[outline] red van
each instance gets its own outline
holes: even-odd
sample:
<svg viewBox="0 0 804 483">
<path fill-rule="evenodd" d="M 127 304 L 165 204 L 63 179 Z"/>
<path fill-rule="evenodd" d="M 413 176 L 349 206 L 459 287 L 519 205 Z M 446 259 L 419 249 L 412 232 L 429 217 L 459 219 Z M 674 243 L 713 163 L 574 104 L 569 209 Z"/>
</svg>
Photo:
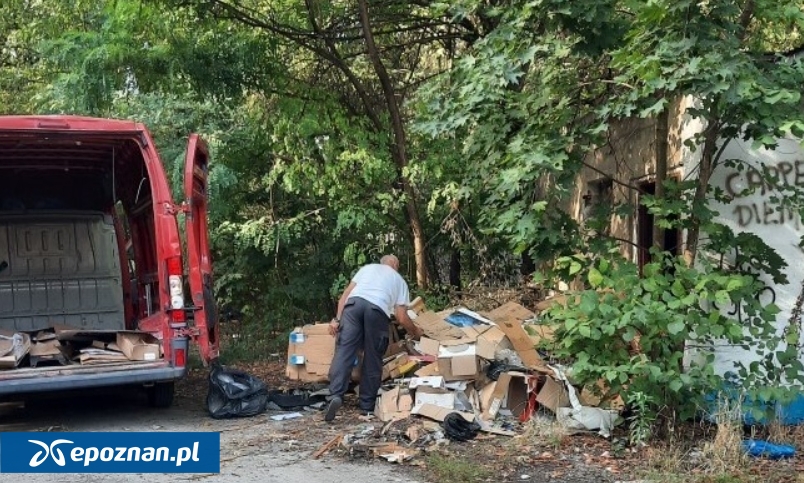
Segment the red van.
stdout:
<svg viewBox="0 0 804 483">
<path fill-rule="evenodd" d="M 197 342 L 202 359 L 207 363 L 219 357 L 218 321 L 213 294 L 207 215 L 208 149 L 195 133 L 189 137 L 184 166 L 183 200 L 177 203 L 172 197 L 166 173 L 146 126 L 130 121 L 68 116 L 0 116 L 0 334 L 27 334 L 35 343 L 38 334 L 67 327 L 75 333 L 108 334 L 118 331 L 136 331 L 154 336 L 161 349 L 158 359 L 86 365 L 71 359 L 58 364 L 25 364 L 0 369 L 0 398 L 26 396 L 47 391 L 133 384 L 145 386 L 153 406 L 169 406 L 173 399 L 174 381 L 185 376 L 189 341 Z M 184 215 L 185 233 L 181 234 L 178 217 Z"/>
</svg>

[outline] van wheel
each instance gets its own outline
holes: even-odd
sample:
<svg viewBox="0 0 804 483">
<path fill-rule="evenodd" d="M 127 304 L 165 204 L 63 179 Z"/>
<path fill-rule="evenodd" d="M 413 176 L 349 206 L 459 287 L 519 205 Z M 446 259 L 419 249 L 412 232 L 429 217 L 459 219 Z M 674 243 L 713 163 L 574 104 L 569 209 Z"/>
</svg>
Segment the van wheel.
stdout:
<svg viewBox="0 0 804 483">
<path fill-rule="evenodd" d="M 152 386 L 146 388 L 149 405 L 158 408 L 166 408 L 172 405 L 174 397 L 174 382 L 167 382 L 165 383 L 157 383 Z"/>
</svg>

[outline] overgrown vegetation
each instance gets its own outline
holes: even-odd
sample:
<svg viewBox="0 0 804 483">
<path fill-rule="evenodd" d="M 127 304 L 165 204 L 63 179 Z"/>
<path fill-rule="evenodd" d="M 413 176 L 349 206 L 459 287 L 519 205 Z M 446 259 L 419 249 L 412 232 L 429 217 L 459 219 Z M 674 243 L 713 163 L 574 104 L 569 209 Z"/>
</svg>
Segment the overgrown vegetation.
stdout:
<svg viewBox="0 0 804 483">
<path fill-rule="evenodd" d="M 725 381 L 713 363 L 712 346 L 723 343 L 750 348 L 757 360 L 733 369 L 734 377 L 760 401 L 782 399 L 801 383 L 800 328 L 795 320 L 780 320 L 778 307 L 756 295 L 765 283 L 787 283 L 785 261 L 759 237 L 724 226 L 717 210 L 735 199 L 710 183 L 718 169 L 756 170 L 723 154 L 725 145 L 742 140 L 772 150 L 780 138 L 804 135 L 803 61 L 782 54 L 801 47 L 804 12 L 802 1 L 583 0 L 418 2 L 209 0 L 88 0 L 69 5 L 13 0 L 0 5 L 0 111 L 7 113 L 66 113 L 139 119 L 152 128 L 176 186 L 180 180 L 183 148 L 188 133 L 198 131 L 210 141 L 214 162 L 211 175 L 212 223 L 217 295 L 223 310 L 238 317 L 239 350 L 253 355 L 297 325 L 331 317 L 337 295 L 357 267 L 391 250 L 401 256 L 403 272 L 434 309 L 485 285 L 516 287 L 534 281 L 544 292 L 568 283 L 577 295 L 548 314 L 562 326 L 555 356 L 570 364 L 581 382 L 602 379 L 639 407 L 634 439 L 645 440 L 646 425 L 694 414 Z M 647 195 L 620 171 L 603 171 L 593 163 L 612 146 L 612 135 L 637 118 L 653 129 L 651 152 L 626 159 L 656 175 L 656 192 Z M 686 243 L 677 253 L 658 245 L 645 265 L 623 256 L 631 241 L 612 237 L 606 228 L 637 211 L 637 202 L 654 218 L 654 241 L 667 229 L 686 233 Z M 578 181 L 589 169 L 630 194 L 580 221 L 573 211 Z M 781 193 L 770 207 L 801 212 L 801 192 L 766 169 L 747 191 L 774 187 Z M 665 181 L 670 137 L 686 152 L 687 178 Z"/>
</svg>

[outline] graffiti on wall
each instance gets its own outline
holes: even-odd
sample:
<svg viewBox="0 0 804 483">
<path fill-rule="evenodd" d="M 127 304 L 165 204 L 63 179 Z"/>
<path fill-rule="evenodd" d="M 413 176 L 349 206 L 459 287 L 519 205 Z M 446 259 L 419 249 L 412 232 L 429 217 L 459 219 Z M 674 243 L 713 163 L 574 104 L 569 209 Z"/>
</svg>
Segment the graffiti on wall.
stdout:
<svg viewBox="0 0 804 483">
<path fill-rule="evenodd" d="M 794 161 L 783 161 L 770 165 L 765 165 L 762 171 L 753 168 L 743 171 L 735 171 L 728 174 L 725 178 L 725 191 L 734 201 L 731 203 L 733 218 L 740 227 L 745 228 L 758 225 L 762 226 L 790 224 L 798 231 L 801 227 L 801 219 L 796 210 L 788 206 L 782 206 L 770 199 L 774 194 L 795 188 L 804 188 L 804 159 Z M 745 193 L 751 193 L 760 196 L 745 196 Z"/>
<path fill-rule="evenodd" d="M 719 260 L 720 269 L 742 274 L 756 276 L 757 274 L 748 263 L 744 263 L 739 266 L 734 266 L 733 261 L 739 258 L 739 250 L 735 249 L 733 254 L 720 253 Z M 776 303 L 777 297 L 775 289 L 763 282 L 761 286 L 754 295 L 754 299 L 763 306 Z M 720 311 L 730 317 L 736 317 L 738 321 L 743 322 L 743 308 L 739 305 L 731 302 L 728 307 L 719 306 L 716 302 L 712 301 L 713 308 Z"/>
</svg>

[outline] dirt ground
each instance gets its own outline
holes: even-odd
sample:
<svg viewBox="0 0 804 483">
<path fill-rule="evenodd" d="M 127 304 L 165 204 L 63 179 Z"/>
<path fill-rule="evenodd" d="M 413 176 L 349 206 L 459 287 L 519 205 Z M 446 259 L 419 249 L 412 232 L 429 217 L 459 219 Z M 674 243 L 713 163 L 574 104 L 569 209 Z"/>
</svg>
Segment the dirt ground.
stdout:
<svg viewBox="0 0 804 483">
<path fill-rule="evenodd" d="M 308 483 L 346 481 L 351 483 L 410 482 L 418 481 L 400 468 L 378 462 L 371 464 L 351 462 L 329 456 L 314 461 L 310 456 L 328 436 L 327 431 L 311 430 L 310 421 L 317 419 L 323 424 L 319 413 L 305 413 L 303 420 L 273 421 L 270 412 L 252 418 L 232 420 L 212 420 L 205 411 L 204 403 L 207 387 L 206 370 L 193 370 L 188 378 L 182 381 L 177 388 L 177 397 L 173 407 L 166 409 L 149 408 L 141 391 L 121 389 L 110 391 L 97 391 L 79 396 L 67 394 L 30 403 L 24 408 L 5 403 L 0 409 L 0 431 L 142 431 L 155 433 L 173 431 L 219 431 L 221 435 L 221 474 L 131 475 L 127 474 L 69 475 L 54 474 L 26 475 L 23 480 L 19 475 L 0 475 L 0 482 L 133 482 L 140 481 L 153 483 L 181 481 L 200 481 L 221 482 L 250 481 L 292 483 L 303 482 Z"/>
<path fill-rule="evenodd" d="M 0 405 L 0 431 L 142 431 L 151 432 L 186 431 L 217 431 L 221 433 L 221 474 L 127 475 L 27 475 L 24 482 L 116 482 L 147 481 L 151 483 L 181 481 L 315 483 L 346 481 L 350 483 L 407 482 L 495 482 L 609 483 L 638 480 L 638 467 L 645 465 L 644 454 L 618 453 L 611 441 L 589 434 L 566 436 L 554 441 L 530 438 L 526 428 L 517 428 L 519 435 L 515 438 L 483 434 L 469 443 L 411 444 L 406 436 L 410 426 L 435 425 L 417 419 L 405 420 L 389 425 L 359 416 L 350 398 L 333 424 L 325 423 L 319 411 L 305 411 L 300 419 L 274 421 L 270 417 L 281 413 L 270 411 L 254 417 L 230 420 L 213 420 L 207 415 L 204 405 L 207 388 L 207 370 L 197 367 L 178 385 L 175 404 L 169 409 L 149 409 L 141 391 L 121 389 L 55 397 L 30 403 L 26 406 Z M 403 446 L 429 449 L 404 464 L 389 463 L 373 454 L 372 448 L 390 440 L 397 441 Z M 261 378 L 272 389 L 290 386 L 283 378 L 283 360 L 236 366 Z M 317 460 L 310 456 L 325 443 L 340 435 L 353 439 L 358 434 L 368 435 L 357 445 L 337 446 Z M 788 470 L 782 478 L 762 478 L 757 481 L 797 481 L 788 478 L 803 469 L 797 459 L 784 464 Z M 0 475 L 0 482 L 19 482 L 19 475 Z"/>
<path fill-rule="evenodd" d="M 196 368 L 178 384 L 174 405 L 168 409 L 149 408 L 141 391 L 123 388 L 77 394 L 59 394 L 21 406 L 9 404 L 0 405 L 0 431 L 136 431 L 157 432 L 178 431 L 219 431 L 221 435 L 221 473 L 216 475 L 179 474 L 173 475 L 27 475 L 25 482 L 112 482 L 147 481 L 151 483 L 179 481 L 209 481 L 218 482 L 251 481 L 292 483 L 297 482 L 307 483 L 345 481 L 352 483 L 403 482 L 432 482 L 433 473 L 427 471 L 428 456 L 422 454 L 410 464 L 392 464 L 376 457 L 364 447 L 337 447 L 318 459 L 311 458 L 312 453 L 334 437 L 373 429 L 369 445 L 388 439 L 394 430 L 380 437 L 383 423 L 362 419 L 348 399 L 334 424 L 325 423 L 319 411 L 305 411 L 302 418 L 276 422 L 269 417 L 280 413 L 270 411 L 255 417 L 229 420 L 213 420 L 206 413 L 204 404 L 207 388 L 206 369 Z M 485 435 L 470 443 L 453 443 L 439 449 L 440 462 L 482 460 L 478 468 L 485 470 L 471 479 L 502 483 L 508 481 L 603 482 L 615 480 L 607 470 L 588 466 L 588 455 L 579 454 L 565 460 L 541 461 L 539 470 L 531 466 L 535 461 L 508 462 L 502 467 L 495 467 L 495 451 L 511 452 L 514 447 L 510 438 Z M 237 366 L 260 377 L 272 388 L 285 386 L 281 361 Z M 20 481 L 18 476 L 0 474 L 0 482 Z"/>
</svg>

